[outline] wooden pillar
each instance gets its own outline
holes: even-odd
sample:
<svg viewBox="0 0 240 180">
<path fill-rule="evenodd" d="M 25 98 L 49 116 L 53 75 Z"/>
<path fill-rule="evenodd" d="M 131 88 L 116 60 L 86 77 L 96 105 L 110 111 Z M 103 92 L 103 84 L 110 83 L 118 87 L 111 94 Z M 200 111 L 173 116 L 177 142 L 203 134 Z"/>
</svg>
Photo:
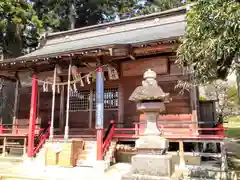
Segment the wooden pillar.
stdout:
<svg viewBox="0 0 240 180">
<path fill-rule="evenodd" d="M 27 143 L 27 138 L 24 138 L 24 144 L 23 151 L 23 155 L 24 157 L 26 153 Z"/>
<path fill-rule="evenodd" d="M 50 133 L 49 139 L 52 140 L 53 140 L 54 130 L 54 120 L 55 106 L 55 102 L 56 92 L 55 94 L 56 86 L 56 72 L 57 70 L 55 66 L 54 70 L 53 85 L 52 92 L 53 90 L 52 95 L 52 107 L 51 118 Z"/>
<path fill-rule="evenodd" d="M 179 167 L 184 167 L 185 166 L 184 151 L 184 145 L 183 141 L 179 141 L 179 156 L 180 158 Z"/>
<path fill-rule="evenodd" d="M 64 118 L 65 104 L 65 87 L 64 85 L 61 89 L 60 96 L 60 116 L 59 123 L 60 131 L 63 132 L 64 130 Z"/>
<path fill-rule="evenodd" d="M 122 127 L 123 127 L 124 123 L 124 116 L 123 118 L 124 110 L 124 94 L 123 83 L 121 80 L 119 86 L 118 100 L 119 104 L 118 105 L 118 121 L 119 125 L 117 126 Z"/>
<path fill-rule="evenodd" d="M 91 87 L 90 91 L 89 100 L 89 127 L 91 130 L 92 126 L 92 120 L 93 106 L 93 90 Z"/>
<path fill-rule="evenodd" d="M 3 146 L 2 155 L 4 158 L 6 150 L 6 146 L 7 140 L 5 136 L 3 140 Z"/>
<path fill-rule="evenodd" d="M 69 64 L 68 75 L 68 79 L 67 94 L 67 100 L 66 115 L 66 121 L 64 135 L 64 141 L 66 142 L 68 141 L 69 131 L 69 107 L 70 93 L 70 89 L 71 73 L 71 63 Z"/>
<path fill-rule="evenodd" d="M 27 153 L 28 157 L 33 157 L 34 146 L 35 128 L 36 118 L 37 102 L 38 86 L 37 77 L 36 79 L 36 74 L 34 74 L 32 80 L 32 86 L 31 103 L 30 113 L 29 124 L 28 141 L 28 146 Z"/>
<path fill-rule="evenodd" d="M 15 94 L 14 107 L 13 116 L 13 120 L 12 124 L 13 124 L 12 128 L 12 132 L 15 132 L 16 128 L 17 123 L 18 125 L 17 118 L 18 104 L 19 98 L 19 94 L 18 96 L 19 92 L 19 80 L 16 81 Z"/>
<path fill-rule="evenodd" d="M 195 86 L 191 89 L 190 93 L 191 101 L 192 117 L 192 121 L 194 124 L 188 126 L 191 128 L 193 134 L 198 135 L 198 127 L 199 127 L 197 122 L 199 121 L 199 107 L 198 109 L 199 103 L 199 97 L 198 97 L 199 95 L 197 90 L 199 88 Z"/>
</svg>

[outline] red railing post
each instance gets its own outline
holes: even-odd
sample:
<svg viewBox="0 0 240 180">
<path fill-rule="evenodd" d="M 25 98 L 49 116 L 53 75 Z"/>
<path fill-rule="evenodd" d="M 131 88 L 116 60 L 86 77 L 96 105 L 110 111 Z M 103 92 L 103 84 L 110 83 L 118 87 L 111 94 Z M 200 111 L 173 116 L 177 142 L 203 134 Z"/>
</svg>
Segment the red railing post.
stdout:
<svg viewBox="0 0 240 180">
<path fill-rule="evenodd" d="M 4 133 L 3 132 L 3 129 L 2 120 L 0 120 L 0 134 Z"/>
<path fill-rule="evenodd" d="M 224 129 L 223 124 L 218 124 L 217 127 L 218 129 L 216 134 L 222 136 L 224 136 Z"/>
<path fill-rule="evenodd" d="M 34 146 L 35 128 L 36 119 L 37 101 L 37 92 L 38 84 L 36 74 L 34 74 L 32 80 L 32 86 L 31 103 L 30 115 L 29 122 L 28 140 L 27 153 L 28 157 L 33 157 L 34 155 Z"/>
<path fill-rule="evenodd" d="M 139 134 L 139 124 L 135 123 L 135 136 L 138 136 Z"/>
<path fill-rule="evenodd" d="M 16 127 L 16 134 L 19 134 L 19 128 L 17 124 Z"/>
</svg>

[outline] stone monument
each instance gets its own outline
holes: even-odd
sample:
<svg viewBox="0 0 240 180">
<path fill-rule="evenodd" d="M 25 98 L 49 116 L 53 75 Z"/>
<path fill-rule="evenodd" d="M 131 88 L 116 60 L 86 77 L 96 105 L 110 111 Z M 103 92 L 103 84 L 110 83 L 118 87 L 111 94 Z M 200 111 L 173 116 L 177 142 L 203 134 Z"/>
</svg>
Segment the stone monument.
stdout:
<svg viewBox="0 0 240 180">
<path fill-rule="evenodd" d="M 142 86 L 137 87 L 132 94 L 128 100 L 135 101 L 137 104 L 137 110 L 145 114 L 146 120 L 146 125 L 144 130 L 144 134 L 136 141 L 137 155 L 132 157 L 132 171 L 129 173 L 123 176 L 122 180 L 131 180 L 135 179 L 144 180 L 152 180 L 169 179 L 174 171 L 172 160 L 172 156 L 167 154 L 166 151 L 168 148 L 169 144 L 167 139 L 163 137 L 161 131 L 158 129 L 157 122 L 160 112 L 165 111 L 165 105 L 169 100 L 169 93 L 164 93 L 160 86 L 158 84 L 156 78 L 157 76 L 155 72 L 149 69 L 144 73 L 143 77 Z"/>
</svg>

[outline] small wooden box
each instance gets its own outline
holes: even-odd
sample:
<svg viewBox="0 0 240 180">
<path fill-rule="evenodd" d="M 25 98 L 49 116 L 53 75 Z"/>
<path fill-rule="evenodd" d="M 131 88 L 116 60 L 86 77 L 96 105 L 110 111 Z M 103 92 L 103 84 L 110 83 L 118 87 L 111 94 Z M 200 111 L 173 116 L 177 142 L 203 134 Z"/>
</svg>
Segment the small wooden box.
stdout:
<svg viewBox="0 0 240 180">
<path fill-rule="evenodd" d="M 55 150 L 51 144 L 49 144 L 46 146 L 45 153 L 45 164 L 48 165 L 57 165 L 58 163 L 58 154 Z"/>
<path fill-rule="evenodd" d="M 73 140 L 73 141 L 66 143 L 62 143 L 62 149 L 59 153 L 58 165 L 65 167 L 72 167 L 76 166 L 78 158 L 79 155 L 83 148 L 83 141 L 81 141 Z"/>
</svg>

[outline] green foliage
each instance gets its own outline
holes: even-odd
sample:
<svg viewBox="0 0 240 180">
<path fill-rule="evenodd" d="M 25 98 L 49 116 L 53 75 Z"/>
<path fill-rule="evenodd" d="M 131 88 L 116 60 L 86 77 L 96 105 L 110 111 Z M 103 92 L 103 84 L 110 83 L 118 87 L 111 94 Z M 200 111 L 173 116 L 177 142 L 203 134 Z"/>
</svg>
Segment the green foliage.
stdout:
<svg viewBox="0 0 240 180">
<path fill-rule="evenodd" d="M 6 0 L 0 2 L 0 48 L 2 48 L 4 52 L 5 58 L 20 56 L 25 50 L 32 51 L 38 44 L 37 40 L 42 29 L 55 32 L 97 24 L 105 22 L 109 22 L 118 19 L 124 19 L 140 15 L 168 9 L 181 5 L 180 1 L 176 0 L 109 0 L 37 0 Z"/>
<path fill-rule="evenodd" d="M 207 99 L 203 96 L 201 96 L 200 95 L 199 100 L 203 101 Z"/>
<path fill-rule="evenodd" d="M 144 1 L 138 0 L 87 0 L 89 1 L 83 0 L 31 0 L 34 9 L 37 13 L 39 18 L 43 21 L 43 25 L 46 30 L 58 31 L 67 30 L 74 28 L 98 24 L 100 23 L 113 21 L 117 19 L 124 19 L 140 15 L 152 13 L 157 11 L 161 11 L 169 9 L 183 5 L 180 0 L 148 0 Z"/>
<path fill-rule="evenodd" d="M 144 8 L 143 12 L 146 14 L 150 13 L 155 12 L 163 11 L 171 9 L 182 6 L 185 4 L 185 1 L 177 0 L 148 0 L 146 3 L 146 8 Z"/>
<path fill-rule="evenodd" d="M 8 57 L 15 57 L 21 55 L 26 47 L 36 46 L 39 32 L 42 25 L 31 6 L 28 2 L 23 0 L 19 1 L 13 0 L 9 0 L 5 1 L 1 1 L 0 4 L 0 47 L 3 51 L 4 55 Z"/>
<path fill-rule="evenodd" d="M 71 25 L 73 22 L 73 28 L 77 28 L 85 26 L 93 25 L 105 22 L 113 21 L 117 17 L 121 19 L 132 17 L 141 14 L 141 9 L 143 9 L 143 5 L 139 4 L 137 0 L 87 0 L 89 1 L 83 0 L 31 0 L 33 7 L 37 13 L 39 18 L 43 21 L 44 26 L 45 30 L 50 28 L 53 31 L 58 31 L 67 30 L 71 29 Z"/>
<path fill-rule="evenodd" d="M 194 79 L 196 80 L 196 84 L 204 84 L 219 79 L 225 79 L 232 68 L 239 63 L 237 58 L 240 53 L 240 3 L 234 0 L 198 0 L 196 4 L 187 12 L 187 21 L 188 25 L 186 29 L 186 34 L 182 37 L 180 45 L 177 52 L 178 58 L 177 63 L 183 66 L 191 68 L 191 71 L 194 70 Z"/>
<path fill-rule="evenodd" d="M 233 103 L 232 104 L 236 105 L 234 106 L 239 106 L 240 109 L 240 101 L 238 97 L 238 90 L 236 86 L 230 86 L 229 88 L 228 86 L 227 92 L 227 96 L 229 101 Z"/>
</svg>

